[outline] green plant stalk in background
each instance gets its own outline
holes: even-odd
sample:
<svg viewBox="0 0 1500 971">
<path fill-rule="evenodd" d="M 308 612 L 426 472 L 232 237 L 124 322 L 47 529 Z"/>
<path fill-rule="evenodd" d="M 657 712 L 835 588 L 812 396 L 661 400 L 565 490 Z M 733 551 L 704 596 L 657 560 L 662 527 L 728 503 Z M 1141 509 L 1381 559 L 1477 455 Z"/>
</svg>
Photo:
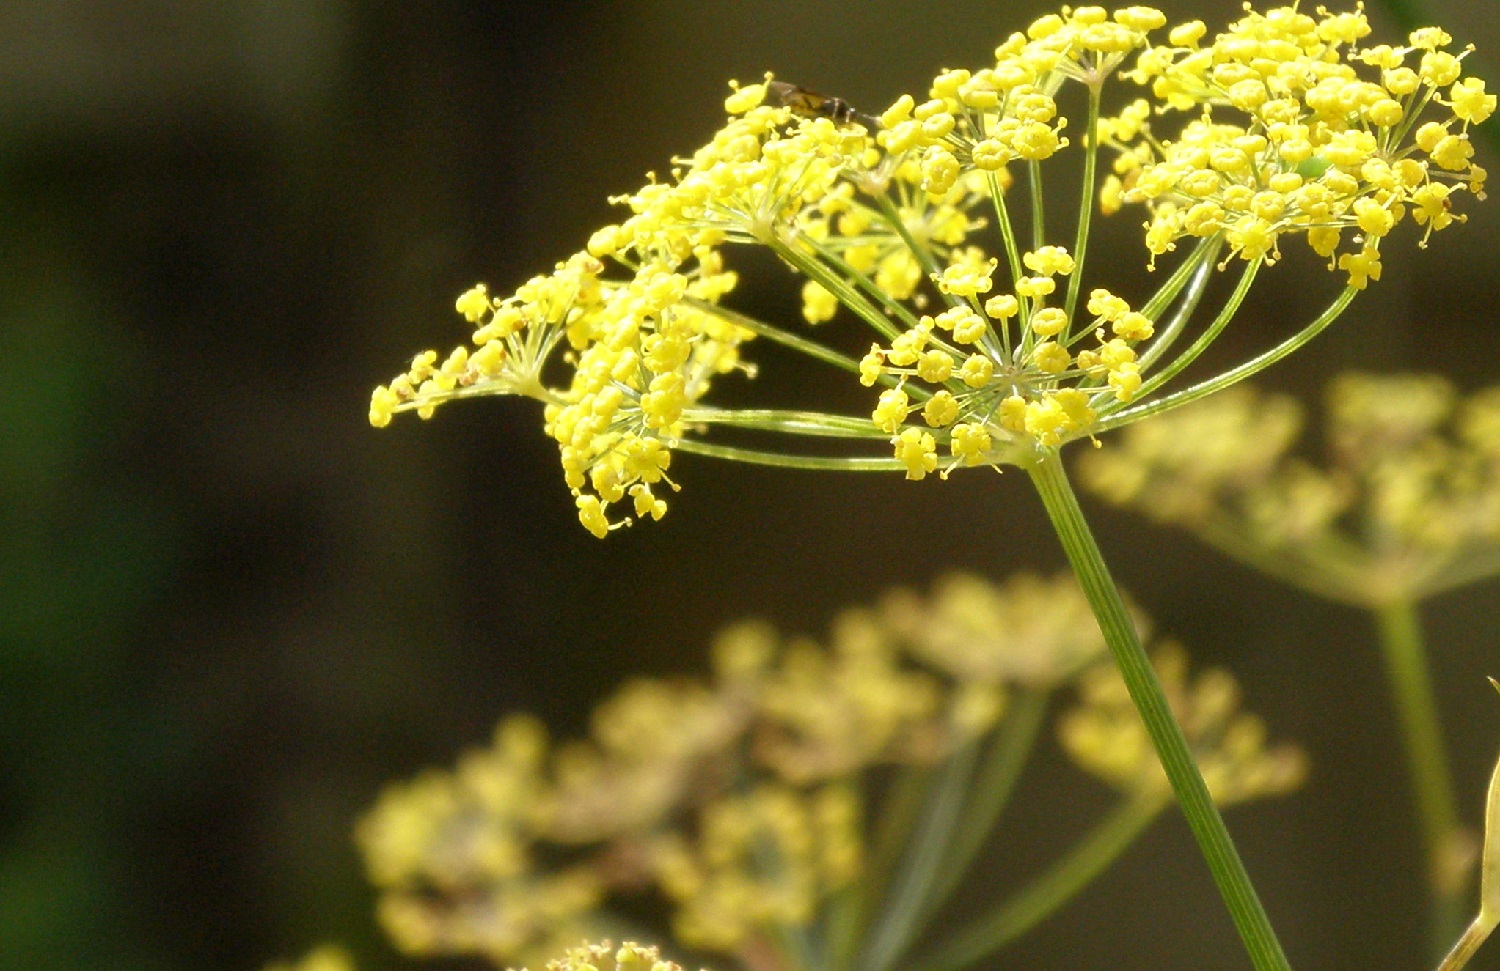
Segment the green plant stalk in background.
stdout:
<svg viewBox="0 0 1500 971">
<path fill-rule="evenodd" d="M 1428 923 L 1436 959 L 1459 932 L 1463 922 L 1467 849 L 1464 831 L 1460 823 L 1431 680 L 1418 611 L 1412 602 L 1396 601 L 1375 610 L 1388 680 L 1399 721 L 1428 863 L 1427 876 L 1432 899 Z"/>
<path fill-rule="evenodd" d="M 997 822 L 1034 747 L 1047 709 L 1050 691 L 1024 688 L 1011 702 L 997 737 L 986 752 L 977 751 L 977 744 L 952 758 L 932 783 L 932 793 L 915 840 L 896 869 L 894 894 L 872 894 L 887 899 L 859 966 L 862 971 L 882 971 L 923 958 L 910 956 L 907 951 L 962 880 L 977 853 L 994 834 Z M 1036 912 L 1028 927 L 1065 902 L 1123 851 L 1151 818 L 1147 818 L 1122 837 L 1113 852 L 1106 852 L 1097 840 L 1076 848 L 1073 855 L 1087 860 L 1082 880 L 1054 888 L 1047 908 L 1025 907 L 1022 897 L 1037 897 L 1033 890 L 1006 901 L 995 914 L 1008 914 L 1025 909 Z M 1020 931 L 997 938 L 986 936 L 965 950 L 961 964 L 987 955 L 1012 939 Z M 943 950 L 945 954 L 954 951 L 957 941 Z"/>
<path fill-rule="evenodd" d="M 974 963 L 1021 936 L 1075 896 L 1128 848 L 1169 802 L 1163 795 L 1147 792 L 1121 804 L 1052 867 L 988 915 L 974 922 L 929 954 L 918 956 L 907 971 L 957 971 Z"/>
</svg>

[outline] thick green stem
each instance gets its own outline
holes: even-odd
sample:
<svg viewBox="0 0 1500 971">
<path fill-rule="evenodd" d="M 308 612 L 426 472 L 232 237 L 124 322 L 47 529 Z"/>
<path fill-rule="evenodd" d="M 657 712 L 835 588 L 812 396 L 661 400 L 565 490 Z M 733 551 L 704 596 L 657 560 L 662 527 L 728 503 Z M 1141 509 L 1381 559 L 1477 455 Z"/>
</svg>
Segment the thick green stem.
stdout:
<svg viewBox="0 0 1500 971">
<path fill-rule="evenodd" d="M 1411 602 L 1394 602 L 1378 609 L 1377 614 L 1381 646 L 1393 700 L 1399 718 L 1427 860 L 1427 875 L 1431 899 L 1429 927 L 1433 959 L 1438 958 L 1463 927 L 1465 887 L 1468 872 L 1465 834 L 1459 821 L 1452 780 L 1442 736 L 1418 612 Z"/>
<path fill-rule="evenodd" d="M 956 971 L 985 957 L 1017 938 L 1049 916 L 1079 892 L 1113 862 L 1163 809 L 1162 797 L 1154 794 L 1135 798 L 1122 804 L 1042 875 L 1004 903 L 1000 908 L 966 928 L 929 955 L 920 956 L 906 971 Z"/>
<path fill-rule="evenodd" d="M 1211 797 L 1181 731 L 1087 523 L 1056 451 L 1045 452 L 1028 470 L 1146 728 L 1189 825 L 1212 874 L 1256 971 L 1289 971 L 1289 965 L 1232 840 Z"/>
</svg>

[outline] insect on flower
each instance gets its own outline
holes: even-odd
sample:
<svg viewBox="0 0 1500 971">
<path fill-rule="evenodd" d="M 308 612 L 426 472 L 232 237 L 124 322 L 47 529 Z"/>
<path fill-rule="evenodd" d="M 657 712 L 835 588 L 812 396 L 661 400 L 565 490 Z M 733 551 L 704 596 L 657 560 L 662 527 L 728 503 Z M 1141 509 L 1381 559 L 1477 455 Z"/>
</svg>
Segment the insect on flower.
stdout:
<svg viewBox="0 0 1500 971">
<path fill-rule="evenodd" d="M 857 122 L 873 132 L 881 127 L 878 119 L 859 111 L 842 98 L 823 95 L 790 83 L 772 80 L 766 84 L 767 102 L 791 109 L 794 113 L 807 118 L 825 117 L 841 125 Z"/>
</svg>

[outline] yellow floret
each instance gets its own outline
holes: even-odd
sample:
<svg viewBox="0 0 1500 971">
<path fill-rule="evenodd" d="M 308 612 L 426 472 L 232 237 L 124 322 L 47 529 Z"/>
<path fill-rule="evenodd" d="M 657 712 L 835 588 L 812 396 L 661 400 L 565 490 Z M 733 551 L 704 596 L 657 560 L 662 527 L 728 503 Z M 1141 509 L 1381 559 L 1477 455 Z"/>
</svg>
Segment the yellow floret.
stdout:
<svg viewBox="0 0 1500 971">
<path fill-rule="evenodd" d="M 910 480 L 920 480 L 936 469 L 937 460 L 935 439 L 931 434 L 918 428 L 908 428 L 899 435 L 895 442 L 895 456 L 906 466 L 906 478 Z"/>
<path fill-rule="evenodd" d="M 477 323 L 489 313 L 491 307 L 487 289 L 484 284 L 479 284 L 461 295 L 455 302 L 455 310 L 471 323 Z"/>
<path fill-rule="evenodd" d="M 871 417 L 877 428 L 894 435 L 906 418 L 910 410 L 909 398 L 903 390 L 896 388 L 884 391 L 880 396 L 878 404 Z"/>
</svg>

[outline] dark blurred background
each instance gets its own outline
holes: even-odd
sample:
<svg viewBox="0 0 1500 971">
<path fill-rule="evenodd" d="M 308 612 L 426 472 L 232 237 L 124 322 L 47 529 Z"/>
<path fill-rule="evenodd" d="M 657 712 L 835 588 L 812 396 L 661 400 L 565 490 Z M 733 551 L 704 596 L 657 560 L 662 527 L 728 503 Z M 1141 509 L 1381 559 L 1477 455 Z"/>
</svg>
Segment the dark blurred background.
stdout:
<svg viewBox="0 0 1500 971">
<path fill-rule="evenodd" d="M 173 971 L 253 968 L 326 939 L 343 940 L 371 970 L 405 966 L 380 939 L 349 832 L 382 785 L 483 742 L 500 712 L 529 707 L 566 734 L 581 730 L 588 707 L 629 672 L 697 671 L 711 630 L 746 613 L 817 632 L 836 607 L 961 566 L 1000 578 L 1021 567 L 1055 569 L 1062 558 L 1021 475 L 978 472 L 923 484 L 723 466 L 682 456 L 673 473 L 685 487 L 664 522 L 594 540 L 580 528 L 535 406 L 490 399 L 372 431 L 365 419 L 369 391 L 419 349 L 464 339 L 452 299 L 477 279 L 504 290 L 577 249 L 612 213 L 605 200 L 698 144 L 719 124 L 725 79 L 777 74 L 877 111 L 904 91 L 921 91 L 939 66 L 981 66 L 998 40 L 1050 6 L 1039 2 L 865 2 L 381 3 L 370 0 L 8 0 L 0 5 L 0 786 L 0 967 Z M 1394 726 L 1365 616 L 1298 596 L 1179 535 L 1091 505 L 1121 581 L 1202 660 L 1229 663 L 1275 731 L 1307 745 L 1315 771 L 1301 796 L 1233 812 L 1230 822 L 1296 966 L 1303 968 L 1423 967 L 1421 869 Z M 1338 326 L 1266 381 L 1307 395 L 1338 368 L 1443 370 L 1468 389 L 1492 382 L 1497 212 L 1463 201 L 1475 216 L 1425 250 L 1388 246 L 1385 277 Z M 994 966 L 1239 969 L 1248 966 L 1181 820 L 1168 818 L 1081 900 Z M 1494 581 L 1427 605 L 1436 676 L 1465 810 L 1474 822 L 1500 734 L 1500 706 L 1482 676 L 1499 673 Z M 1225 352 L 1256 348 L 1302 293 L 1327 294 L 1327 274 L 1301 250 L 1267 276 Z M 1073 823 L 1098 803 L 1043 771 L 1017 825 L 1036 824 L 1040 860 L 1051 821 Z M 1490 77 L 1500 48 L 1491 2 L 1430 4 Z M 796 289 L 772 269 L 740 304 L 781 320 L 796 315 Z M 1163 0 L 1169 16 L 1224 23 L 1238 0 Z M 824 378 L 796 362 L 765 371 L 768 389 Z"/>
</svg>

